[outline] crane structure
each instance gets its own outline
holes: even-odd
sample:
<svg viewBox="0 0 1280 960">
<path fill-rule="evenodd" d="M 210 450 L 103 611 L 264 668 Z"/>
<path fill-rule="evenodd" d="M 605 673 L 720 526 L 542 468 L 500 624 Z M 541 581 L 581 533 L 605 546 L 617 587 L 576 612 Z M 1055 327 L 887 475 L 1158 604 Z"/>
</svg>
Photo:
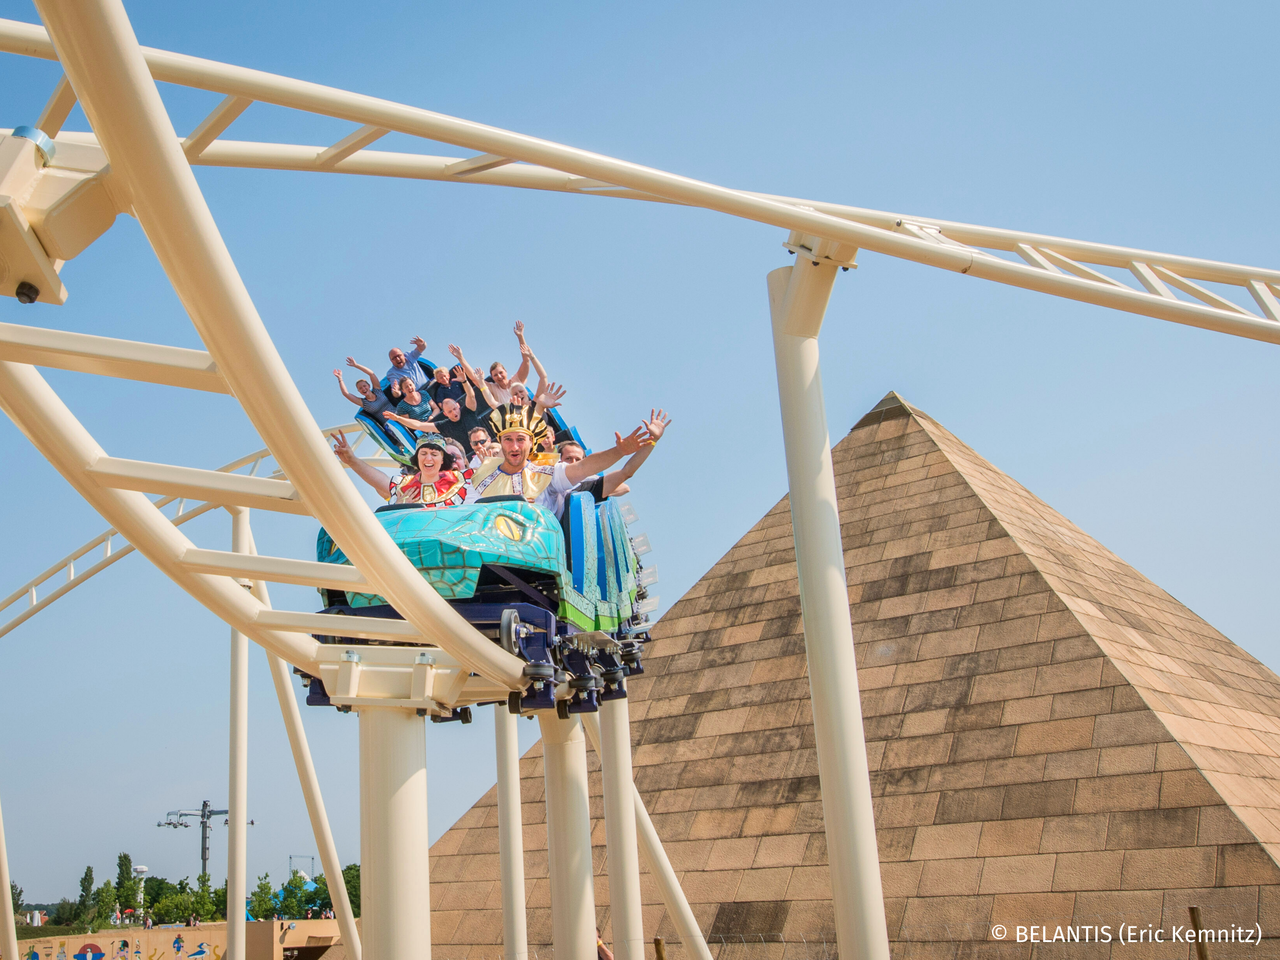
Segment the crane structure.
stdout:
<svg viewBox="0 0 1280 960">
<path fill-rule="evenodd" d="M 194 175 L 195 166 L 255 168 L 498 186 L 690 206 L 777 227 L 792 261 L 767 276 L 838 949 L 849 960 L 887 960 L 889 955 L 835 489 L 817 341 L 834 281 L 864 250 L 1056 296 L 1269 343 L 1280 343 L 1280 271 L 724 187 L 425 109 L 139 44 L 121 0 L 35 0 L 42 25 L 0 20 L 0 52 L 59 62 L 63 72 L 39 118 L 0 133 L 0 292 L 26 302 L 64 303 L 61 268 L 108 230 L 121 212 L 137 218 L 204 345 L 198 350 L 0 323 L 0 407 L 110 528 L 8 598 L 5 607 L 29 599 L 1 634 L 135 549 L 232 629 L 228 903 L 244 896 L 247 642 L 266 649 L 325 874 L 341 874 L 290 677 L 290 667 L 317 678 L 359 717 L 363 940 L 357 935 L 343 883 L 329 884 L 349 956 L 377 960 L 429 956 L 430 927 L 424 715 L 444 717 L 465 706 L 494 702 L 506 960 L 527 958 L 516 738 L 506 700 L 530 685 L 526 661 L 475 628 L 431 588 L 378 524 L 332 454 L 285 367 L 223 240 Z M 709 960 L 710 953 L 633 781 L 625 696 L 583 713 L 538 712 L 544 743 L 553 933 L 558 960 L 591 960 L 596 952 L 585 741 L 590 738 L 603 767 L 611 916 L 618 960 L 643 960 L 638 852 L 656 883 L 688 956 Z M 117 458 L 105 451 L 35 368 L 48 367 L 232 395 L 243 407 L 265 448 L 219 470 Z M 257 555 L 250 526 L 253 509 L 312 517 L 323 525 L 352 566 Z M 225 134 L 256 103 L 348 121 L 351 133 L 330 145 L 235 141 Z M 352 618 L 271 608 L 266 584 L 274 582 L 377 593 L 404 619 Z M 179 134 L 156 89 L 158 81 L 214 92 L 224 99 L 192 131 Z M 232 516 L 231 551 L 196 546 L 179 527 L 193 515 L 222 508 Z M 392 132 L 461 148 L 461 156 L 374 151 L 376 141 Z M 244 920 L 230 917 L 227 954 L 244 958 Z M 89 132 L 61 129 L 77 101 L 90 122 Z M 317 635 L 383 641 L 360 649 L 318 642 Z M 38 600 L 37 589 L 62 572 L 67 580 Z M 75 563 L 100 548 L 103 556 L 76 572 Z M 8 877 L 0 834 L 0 883 Z M 4 915 L 6 953 L 13 919 Z"/>
<path fill-rule="evenodd" d="M 178 829 L 192 826 L 187 818 L 192 818 L 198 821 L 201 829 L 201 875 L 208 873 L 208 864 L 210 856 L 209 841 L 211 824 L 216 816 L 227 816 L 231 812 L 227 809 L 214 809 L 210 801 L 204 800 L 198 810 L 173 810 L 167 812 L 163 821 L 156 822 L 157 827 Z M 254 826 L 254 821 L 250 820 L 247 825 Z"/>
</svg>

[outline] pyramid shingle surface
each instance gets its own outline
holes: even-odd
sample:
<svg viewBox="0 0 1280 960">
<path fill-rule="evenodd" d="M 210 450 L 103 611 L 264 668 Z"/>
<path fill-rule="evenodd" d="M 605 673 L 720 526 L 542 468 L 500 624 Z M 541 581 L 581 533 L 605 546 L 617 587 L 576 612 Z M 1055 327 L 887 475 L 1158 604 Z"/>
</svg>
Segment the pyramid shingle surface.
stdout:
<svg viewBox="0 0 1280 960">
<path fill-rule="evenodd" d="M 1212 928 L 1261 926 L 1264 945 L 1215 944 L 1213 958 L 1280 955 L 1280 749 L 1280 678 L 934 422 L 891 393 L 833 450 L 890 936 L 897 958 L 1191 957 L 1190 946 L 1014 943 L 1017 925 L 1058 926 L 1185 925 L 1187 904 L 1199 904 Z M 712 949 L 723 960 L 817 960 L 834 956 L 832 911 L 788 503 L 783 499 L 672 608 L 654 631 L 644 676 L 630 680 L 635 779 Z M 496 805 L 492 790 L 433 847 L 433 938 L 441 960 L 502 955 Z M 551 940 L 541 750 L 537 745 L 522 761 L 530 949 L 546 960 Z M 644 876 L 645 936 L 675 937 L 655 888 Z M 609 940 L 603 822 L 594 828 L 598 912 Z M 594 818 L 602 815 L 598 765 L 591 755 Z M 1006 924 L 1010 941 L 991 941 L 990 928 Z"/>
</svg>

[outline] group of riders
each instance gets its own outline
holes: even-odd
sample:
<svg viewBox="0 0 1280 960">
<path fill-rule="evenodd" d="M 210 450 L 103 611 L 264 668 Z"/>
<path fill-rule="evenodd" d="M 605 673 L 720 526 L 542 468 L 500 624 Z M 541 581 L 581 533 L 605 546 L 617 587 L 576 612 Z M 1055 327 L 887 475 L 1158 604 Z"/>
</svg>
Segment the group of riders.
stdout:
<svg viewBox="0 0 1280 960">
<path fill-rule="evenodd" d="M 572 436 L 558 442 L 546 413 L 559 406 L 566 390 L 550 380 L 525 340 L 522 322 L 515 329 L 523 360 L 513 378 L 501 362 L 492 363 L 488 376 L 468 364 L 460 348 L 448 345 L 457 363 L 453 368 L 431 367 L 420 359 L 427 346 L 421 338 L 413 338 L 411 350 L 392 349 L 388 354 L 391 365 L 383 379 L 348 356 L 347 364 L 368 375 L 356 382 L 357 394 L 349 393 L 339 370 L 333 371 L 343 395 L 376 422 L 397 422 L 416 440 L 410 464 L 399 475 L 390 476 L 359 458 L 341 434 L 333 435 L 335 455 L 389 502 L 443 509 L 481 498 L 518 497 L 562 516 L 566 498 L 575 491 L 591 492 L 597 501 L 629 491 L 628 482 L 672 422 L 662 410 L 655 410 L 626 436 L 616 432 L 614 446 L 588 454 Z M 531 393 L 525 382 L 531 368 L 539 374 L 538 388 Z M 609 469 L 626 457 L 626 463 L 616 470 Z M 463 443 L 472 449 L 469 458 Z"/>
</svg>

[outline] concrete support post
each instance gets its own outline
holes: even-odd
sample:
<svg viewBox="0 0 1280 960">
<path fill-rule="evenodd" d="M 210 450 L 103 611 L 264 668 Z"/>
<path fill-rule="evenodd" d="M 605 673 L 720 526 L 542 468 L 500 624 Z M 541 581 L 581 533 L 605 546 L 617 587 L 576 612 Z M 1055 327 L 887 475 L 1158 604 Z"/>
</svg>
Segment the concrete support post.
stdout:
<svg viewBox="0 0 1280 960">
<path fill-rule="evenodd" d="M 839 515 L 821 381 L 817 339 L 838 265 L 829 262 L 816 265 L 802 253 L 794 266 L 777 269 L 768 275 L 775 352 L 810 685 L 839 954 L 849 960 L 890 960 L 848 598 Z"/>
<path fill-rule="evenodd" d="M 562 721 L 552 712 L 545 711 L 538 714 L 543 737 L 553 936 L 555 960 L 596 960 L 595 909 L 588 779 L 584 736 L 578 714 Z"/>
<path fill-rule="evenodd" d="M 360 707 L 359 711 L 361 856 L 361 899 L 365 960 L 431 960 L 427 780 L 425 760 L 425 721 L 412 710 L 383 707 Z"/>
<path fill-rule="evenodd" d="M 645 960 L 644 935 L 639 870 L 628 700 L 624 698 L 601 702 L 599 710 L 600 738 L 600 758 L 603 775 L 610 911 L 614 960 Z"/>
<path fill-rule="evenodd" d="M 247 896 L 247 850 L 248 672 L 249 642 L 246 636 L 233 629 L 231 633 L 230 676 L 227 903 L 226 960 L 246 960 L 246 921 L 244 908 Z M 243 508 L 231 509 L 232 525 L 232 551 L 239 553 L 251 553 L 250 511 Z"/>
<path fill-rule="evenodd" d="M 2 814 L 0 816 L 0 889 L 0 942 L 0 951 L 3 960 L 18 960 L 20 955 L 16 933 L 16 922 L 11 895 L 11 884 Z"/>
<path fill-rule="evenodd" d="M 510 713 L 504 701 L 494 705 L 500 864 L 502 896 L 504 960 L 528 960 L 522 813 L 517 728 L 518 717 Z"/>
</svg>

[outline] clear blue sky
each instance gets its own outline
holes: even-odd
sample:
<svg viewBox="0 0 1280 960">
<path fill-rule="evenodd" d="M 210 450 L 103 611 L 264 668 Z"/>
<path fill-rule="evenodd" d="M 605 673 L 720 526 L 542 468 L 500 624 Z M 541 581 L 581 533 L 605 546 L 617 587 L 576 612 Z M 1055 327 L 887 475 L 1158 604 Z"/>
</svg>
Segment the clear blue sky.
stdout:
<svg viewBox="0 0 1280 960">
<path fill-rule="evenodd" d="M 1276 267 L 1280 262 L 1273 68 L 1256 43 L 1280 29 L 1275 5 L 911 3 L 811 7 L 758 3 L 540 4 L 135 3 L 128 6 L 142 43 L 317 81 L 486 122 L 732 186 Z M 667 607 L 786 491 L 763 277 L 787 262 L 780 230 L 675 207 L 468 186 L 200 168 L 197 175 L 266 324 L 319 422 L 350 417 L 329 373 L 349 352 L 372 365 L 419 333 L 438 357 L 456 339 L 476 362 L 517 358 L 509 327 L 522 318 L 541 357 L 570 390 L 566 411 L 598 444 L 660 404 L 677 422 L 638 480 L 633 501 L 653 542 Z M 839 279 L 821 342 L 833 439 L 894 388 L 1270 665 L 1280 664 L 1276 635 L 1277 348 L 1063 301 L 864 253 L 860 269 Z M 0 642 L 6 691 L 0 701 L 0 787 L 14 878 L 36 902 L 72 895 L 85 864 L 107 877 L 121 849 L 172 880 L 197 872 L 198 832 L 155 829 L 166 809 L 226 801 L 227 628 L 134 556 Z M 52 372 L 48 376 L 111 455 L 214 467 L 260 445 L 248 422 L 226 398 Z M 199 343 L 134 221 L 126 219 L 62 272 L 71 300 L 61 309 L 0 300 L 0 320 L 197 347 Z M 5 419 L 0 591 L 7 592 L 101 530 L 104 525 Z M 251 871 L 283 879 L 289 854 L 315 853 L 263 660 L 255 650 L 251 715 Z M 492 783 L 491 724 L 429 729 L 433 838 Z M 343 862 L 358 860 L 356 718 L 308 709 L 306 719 Z M 0 127 L 34 122 L 58 75 L 54 64 L 0 56 Z M 255 105 L 229 136 L 328 145 L 351 126 Z M 260 516 L 257 529 L 262 551 L 309 557 L 315 524 Z M 188 132 L 218 98 L 164 87 L 179 132 Z M 227 547 L 225 517 L 184 528 L 203 546 Z M 276 605 L 314 610 L 314 593 L 276 589 Z M 386 147 L 462 156 L 458 150 L 388 137 Z M 225 872 L 225 830 L 214 839 L 215 883 Z M 0 15 L 36 21 L 28 3 L 4 3 Z"/>
</svg>

